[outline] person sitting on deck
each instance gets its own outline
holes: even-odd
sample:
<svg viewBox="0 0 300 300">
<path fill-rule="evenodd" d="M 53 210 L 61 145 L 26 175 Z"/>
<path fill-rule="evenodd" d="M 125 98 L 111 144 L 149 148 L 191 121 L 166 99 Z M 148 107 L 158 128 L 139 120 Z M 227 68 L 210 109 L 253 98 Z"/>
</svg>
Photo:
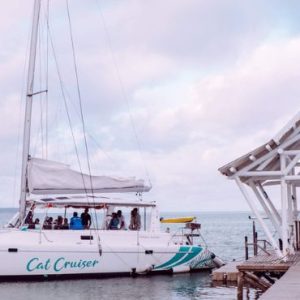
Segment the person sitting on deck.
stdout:
<svg viewBox="0 0 300 300">
<path fill-rule="evenodd" d="M 52 229 L 53 218 L 51 217 L 46 217 L 46 218 L 43 224 L 43 229 L 49 230 Z"/>
<path fill-rule="evenodd" d="M 87 208 L 86 207 L 84 211 L 81 215 L 81 220 L 82 224 L 84 227 L 84 229 L 89 229 L 91 225 L 91 217 L 89 213 L 89 209 Z"/>
<path fill-rule="evenodd" d="M 29 211 L 25 219 L 25 222 L 23 223 L 30 225 L 28 224 L 33 224 L 33 215 L 32 211 Z"/>
<path fill-rule="evenodd" d="M 118 230 L 119 220 L 119 219 L 116 213 L 112 213 L 112 219 L 110 220 L 109 227 L 108 229 L 113 230 Z"/>
<path fill-rule="evenodd" d="M 140 230 L 141 226 L 141 219 L 137 208 L 134 208 L 131 212 L 131 218 L 129 228 L 131 230 Z"/>
<path fill-rule="evenodd" d="M 58 230 L 56 229 L 62 229 L 63 221 L 63 220 L 62 216 L 58 216 L 55 222 L 54 229 Z"/>
<path fill-rule="evenodd" d="M 77 230 L 82 230 L 83 228 L 82 221 L 81 223 L 81 219 L 82 218 L 78 217 L 78 213 L 74 211 L 73 216 L 70 221 L 70 229 Z"/>
<path fill-rule="evenodd" d="M 35 229 L 39 229 L 37 230 L 41 229 L 40 221 L 37 217 L 34 222 Z"/>
<path fill-rule="evenodd" d="M 62 223 L 61 229 L 66 230 L 70 229 L 69 228 L 68 219 L 66 218 L 64 218 L 63 225 Z"/>
</svg>

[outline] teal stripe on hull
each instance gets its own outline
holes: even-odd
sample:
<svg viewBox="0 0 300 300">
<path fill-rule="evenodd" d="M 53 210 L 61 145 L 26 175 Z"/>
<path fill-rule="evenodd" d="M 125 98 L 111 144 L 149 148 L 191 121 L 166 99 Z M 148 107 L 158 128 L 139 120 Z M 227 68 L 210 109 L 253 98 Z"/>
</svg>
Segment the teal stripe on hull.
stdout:
<svg viewBox="0 0 300 300">
<path fill-rule="evenodd" d="M 169 267 L 175 267 L 179 265 L 181 265 L 188 262 L 196 257 L 202 250 L 202 248 L 200 247 L 192 247 L 191 252 L 189 254 L 179 261 Z"/>
<path fill-rule="evenodd" d="M 190 248 L 189 246 L 181 246 L 178 253 L 176 253 L 174 257 L 173 257 L 168 261 L 160 265 L 155 267 L 154 269 L 160 269 L 165 268 L 163 269 L 168 269 L 170 265 L 171 265 L 182 259 L 183 257 L 187 255 Z"/>
<path fill-rule="evenodd" d="M 177 266 L 188 262 L 197 256 L 202 250 L 202 248 L 198 246 L 192 246 L 194 247 L 186 246 L 181 246 L 178 253 L 168 261 L 160 265 L 155 267 L 154 270 L 161 269 L 170 269 Z"/>
</svg>

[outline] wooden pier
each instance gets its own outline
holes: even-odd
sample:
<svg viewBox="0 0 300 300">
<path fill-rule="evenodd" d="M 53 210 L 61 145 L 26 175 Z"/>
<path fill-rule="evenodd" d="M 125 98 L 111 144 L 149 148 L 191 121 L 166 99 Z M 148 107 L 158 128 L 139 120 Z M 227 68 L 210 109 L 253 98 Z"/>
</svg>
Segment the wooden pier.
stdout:
<svg viewBox="0 0 300 300">
<path fill-rule="evenodd" d="M 227 264 L 218 269 L 214 270 L 212 273 L 212 277 L 213 281 L 225 284 L 230 283 L 236 283 L 238 279 L 238 276 L 239 272 L 236 266 L 242 263 L 240 262 L 232 261 L 234 262 L 230 262 Z"/>
<path fill-rule="evenodd" d="M 237 283 L 237 300 L 243 300 L 243 290 L 244 286 L 250 286 L 260 290 L 265 293 L 259 298 L 265 300 L 271 300 L 284 299 L 288 300 L 293 299 L 300 299 L 300 253 L 298 250 L 295 254 L 289 255 L 283 260 L 278 258 L 275 252 L 269 251 L 269 253 L 259 252 L 257 256 L 252 257 L 244 262 L 231 262 L 217 270 L 213 271 L 212 275 L 212 279 L 216 282 L 224 284 L 231 283 Z"/>
<path fill-rule="evenodd" d="M 300 264 L 299 262 L 295 265 L 291 266 L 287 272 L 269 289 L 260 297 L 260 300 L 293 300 L 300 299 Z"/>
</svg>

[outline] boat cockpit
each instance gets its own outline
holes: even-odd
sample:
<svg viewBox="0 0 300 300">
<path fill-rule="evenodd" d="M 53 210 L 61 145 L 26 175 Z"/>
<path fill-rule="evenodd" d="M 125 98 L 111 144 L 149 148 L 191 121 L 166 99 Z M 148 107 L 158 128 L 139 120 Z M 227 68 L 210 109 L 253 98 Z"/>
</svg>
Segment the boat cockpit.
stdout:
<svg viewBox="0 0 300 300">
<path fill-rule="evenodd" d="M 6 227 L 20 228 L 22 230 L 83 230 L 87 229 L 92 230 L 133 230 L 156 231 L 159 227 L 159 214 L 155 201 L 132 200 L 128 200 L 95 196 L 74 196 L 72 197 L 57 197 L 27 200 L 26 205 L 26 214 L 24 220 L 20 222 L 18 213 L 12 218 Z"/>
</svg>

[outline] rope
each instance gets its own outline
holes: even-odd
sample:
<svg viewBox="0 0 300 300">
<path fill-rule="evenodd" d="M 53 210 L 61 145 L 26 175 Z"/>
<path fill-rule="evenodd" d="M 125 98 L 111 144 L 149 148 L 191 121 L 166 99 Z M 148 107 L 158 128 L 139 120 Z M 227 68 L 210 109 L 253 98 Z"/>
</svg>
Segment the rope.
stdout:
<svg viewBox="0 0 300 300">
<path fill-rule="evenodd" d="M 45 154 L 46 160 L 48 157 L 48 107 L 49 103 L 48 98 L 49 78 L 49 34 L 47 29 L 46 32 L 46 56 L 45 79 L 46 87 L 45 106 L 46 113 L 45 122 L 45 133 L 46 131 L 45 138 Z M 49 24 L 49 0 L 47 0 L 46 7 L 46 28 L 48 28 Z"/>
<path fill-rule="evenodd" d="M 126 104 L 130 120 L 131 125 L 138 148 L 140 157 L 143 165 L 146 176 L 149 182 L 150 186 L 152 186 L 148 169 L 147 168 L 143 155 L 142 146 L 140 141 L 138 137 L 137 129 L 135 124 L 133 116 L 132 116 L 130 103 L 120 72 L 114 52 L 109 33 L 101 7 L 98 0 L 95 1 L 100 12 L 100 13 L 103 26 L 107 42 L 111 55 L 115 69 L 117 77 L 118 80 L 120 85 L 122 97 Z"/>
<path fill-rule="evenodd" d="M 81 93 L 79 82 L 79 77 L 78 72 L 76 55 L 75 51 L 73 35 L 71 19 L 70 15 L 69 4 L 68 0 L 66 0 L 66 4 L 68 19 L 70 38 L 72 49 L 73 62 L 76 80 L 78 99 L 80 111 L 80 116 L 81 120 L 84 139 L 85 150 L 86 152 L 87 163 L 89 175 L 91 190 L 93 203 L 95 206 L 94 193 L 93 184 L 91 172 L 90 159 L 88 146 L 87 142 L 86 131 L 86 127 L 83 112 Z M 99 250 L 99 251 L 100 256 L 102 252 L 99 233 L 98 219 L 96 211 L 96 209 L 94 209 L 94 214 L 96 222 L 96 231 L 98 240 Z M 87 196 L 87 201 L 89 202 L 88 198 Z"/>
<path fill-rule="evenodd" d="M 68 105 L 66 98 L 63 80 L 62 79 L 58 63 L 51 33 L 50 28 L 51 27 L 48 27 L 49 37 L 55 63 L 56 69 L 58 76 L 60 84 L 60 87 L 62 95 L 64 102 L 66 112 L 70 129 L 74 145 L 77 160 L 81 174 L 82 174 L 82 170 L 81 164 L 79 156 L 78 148 L 77 146 L 72 124 L 71 117 L 69 112 Z M 85 185 L 85 183 L 82 175 L 82 178 L 85 191 L 86 190 Z"/>
</svg>

